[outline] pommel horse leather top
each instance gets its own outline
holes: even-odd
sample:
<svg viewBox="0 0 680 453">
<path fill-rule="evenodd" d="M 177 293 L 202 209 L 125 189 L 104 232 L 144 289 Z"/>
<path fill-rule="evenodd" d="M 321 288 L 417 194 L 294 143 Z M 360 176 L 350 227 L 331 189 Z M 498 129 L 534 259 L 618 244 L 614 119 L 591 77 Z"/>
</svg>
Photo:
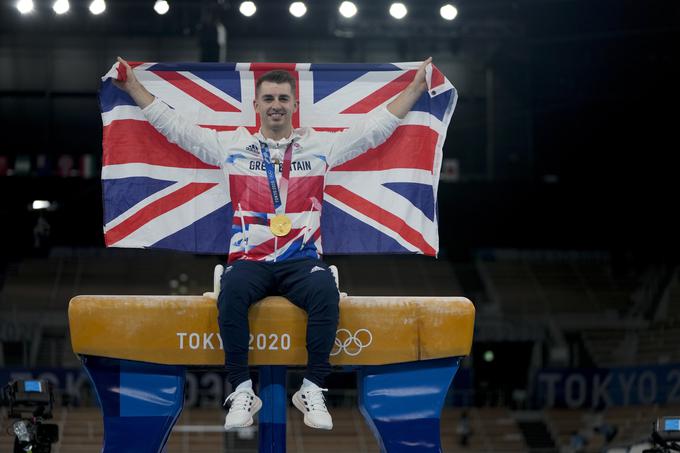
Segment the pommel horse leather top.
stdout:
<svg viewBox="0 0 680 453">
<path fill-rule="evenodd" d="M 172 365 L 224 365 L 224 354 L 218 332 L 216 300 L 203 296 L 77 296 L 70 301 L 69 318 L 73 350 L 76 354 Z M 471 349 L 475 309 L 468 299 L 460 297 L 342 297 L 340 304 L 340 320 L 331 359 L 332 365 L 382 365 L 468 355 Z M 305 346 L 306 314 L 282 297 L 269 297 L 251 306 L 249 315 L 251 336 L 249 361 L 251 365 L 305 365 L 307 358 Z"/>
</svg>

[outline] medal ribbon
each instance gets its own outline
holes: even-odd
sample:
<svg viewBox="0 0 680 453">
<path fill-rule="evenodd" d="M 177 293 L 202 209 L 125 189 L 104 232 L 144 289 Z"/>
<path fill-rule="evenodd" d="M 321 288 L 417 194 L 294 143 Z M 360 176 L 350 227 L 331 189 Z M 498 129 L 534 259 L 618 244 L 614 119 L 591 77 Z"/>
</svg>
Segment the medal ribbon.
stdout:
<svg viewBox="0 0 680 453">
<path fill-rule="evenodd" d="M 264 163 L 266 173 L 271 193 L 276 214 L 284 214 L 285 210 L 288 192 L 288 186 L 291 167 L 293 142 L 291 142 L 286 149 L 284 155 L 282 175 L 279 186 L 277 186 L 274 165 L 271 160 L 271 157 L 268 145 L 264 142 L 260 142 Z"/>
</svg>

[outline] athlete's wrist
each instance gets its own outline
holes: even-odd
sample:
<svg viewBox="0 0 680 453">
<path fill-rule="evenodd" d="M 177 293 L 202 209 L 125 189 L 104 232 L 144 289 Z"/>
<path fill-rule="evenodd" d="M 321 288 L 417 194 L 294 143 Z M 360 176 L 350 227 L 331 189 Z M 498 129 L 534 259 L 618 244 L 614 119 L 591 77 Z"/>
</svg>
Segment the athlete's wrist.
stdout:
<svg viewBox="0 0 680 453">
<path fill-rule="evenodd" d="M 424 82 L 418 82 L 414 80 L 408 85 L 406 89 L 410 95 L 419 97 L 422 93 L 426 91 L 427 87 L 426 83 Z"/>
</svg>

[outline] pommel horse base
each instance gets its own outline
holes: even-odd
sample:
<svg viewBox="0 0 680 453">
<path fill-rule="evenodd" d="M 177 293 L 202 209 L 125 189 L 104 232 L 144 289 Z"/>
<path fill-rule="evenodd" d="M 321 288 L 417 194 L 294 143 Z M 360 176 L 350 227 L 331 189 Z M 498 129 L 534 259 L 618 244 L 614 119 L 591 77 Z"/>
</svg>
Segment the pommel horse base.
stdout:
<svg viewBox="0 0 680 453">
<path fill-rule="evenodd" d="M 215 299 L 201 296 L 77 296 L 70 301 L 69 316 L 71 339 L 74 352 L 79 355 L 97 393 L 104 417 L 104 453 L 125 452 L 161 452 L 183 407 L 185 372 L 188 366 L 223 366 L 224 358 L 220 343 Z M 340 320 L 331 364 L 357 368 L 360 410 L 376 437 L 383 452 L 441 452 L 440 416 L 446 394 L 459 365 L 460 358 L 471 351 L 475 307 L 466 298 L 410 297 L 342 297 L 340 303 Z M 259 367 L 260 384 L 258 393 L 264 403 L 257 420 L 260 452 L 286 452 L 286 410 L 288 405 L 285 386 L 286 366 L 304 366 L 307 358 L 305 346 L 306 314 L 282 297 L 269 297 L 251 307 L 249 315 L 251 336 L 250 364 Z"/>
</svg>

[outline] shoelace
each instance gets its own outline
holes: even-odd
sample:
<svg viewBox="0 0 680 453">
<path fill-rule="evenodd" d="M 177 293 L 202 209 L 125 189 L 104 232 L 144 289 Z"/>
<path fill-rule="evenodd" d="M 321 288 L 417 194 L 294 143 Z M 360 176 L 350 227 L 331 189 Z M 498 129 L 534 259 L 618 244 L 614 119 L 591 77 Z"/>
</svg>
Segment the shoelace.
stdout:
<svg viewBox="0 0 680 453">
<path fill-rule="evenodd" d="M 306 395 L 309 406 L 311 411 L 319 411 L 328 412 L 325 403 L 325 398 L 322 392 L 327 392 L 329 389 L 321 388 L 314 388 L 316 389 L 305 390 L 304 392 Z"/>
<path fill-rule="evenodd" d="M 229 407 L 244 410 L 249 410 L 249 408 L 252 404 L 252 392 L 247 390 L 240 390 L 232 393 L 227 397 L 225 401 L 225 405 L 231 403 Z"/>
</svg>

